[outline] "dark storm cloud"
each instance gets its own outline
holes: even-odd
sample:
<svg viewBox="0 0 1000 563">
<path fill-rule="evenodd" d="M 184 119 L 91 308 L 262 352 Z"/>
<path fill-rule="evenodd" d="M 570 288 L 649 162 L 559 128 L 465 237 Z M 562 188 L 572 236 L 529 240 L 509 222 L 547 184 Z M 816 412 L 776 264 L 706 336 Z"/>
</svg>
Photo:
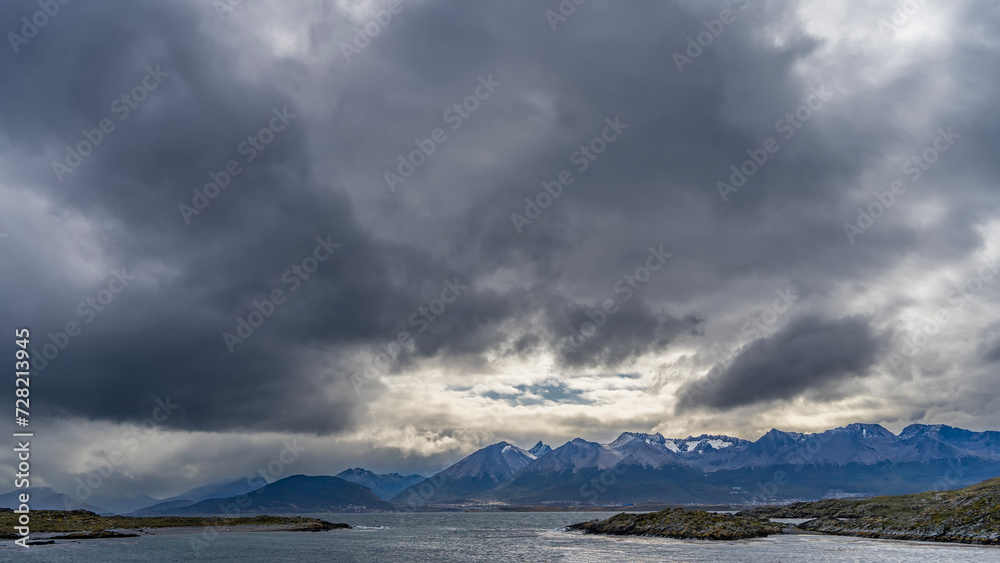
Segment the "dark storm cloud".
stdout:
<svg viewBox="0 0 1000 563">
<path fill-rule="evenodd" d="M 1000 343 L 996 343 L 984 354 L 983 359 L 988 363 L 995 363 L 1000 361 Z"/>
<path fill-rule="evenodd" d="M 849 317 L 833 320 L 807 316 L 795 320 L 773 335 L 755 340 L 744 347 L 727 368 L 712 373 L 703 380 L 697 380 L 684 385 L 678 392 L 681 411 L 696 407 L 723 409 L 797 397 L 808 391 L 825 389 L 836 383 L 852 377 L 863 376 L 875 361 L 885 339 L 873 331 L 869 320 L 861 317 Z"/>
<path fill-rule="evenodd" d="M 38 348 L 68 320 L 84 325 L 83 334 L 44 369 L 51 408 L 77 416 L 132 420 L 147 417 L 154 397 L 169 397 L 186 408 L 188 428 L 267 427 L 327 431 L 345 426 L 354 407 L 351 398 L 298 397 L 299 409 L 277 409 L 266 404 L 330 382 L 331 376 L 301 362 L 294 353 L 317 341 L 352 341 L 380 333 L 379 310 L 403 299 L 383 277 L 370 275 L 391 263 L 421 260 L 374 242 L 354 224 L 348 199 L 310 176 L 306 161 L 305 116 L 274 86 L 249 80 L 227 69 L 235 55 L 213 41 L 200 20 L 206 13 L 184 4 L 104 2 L 65 15 L 17 57 L 4 57 L 2 74 L 20 78 L 2 94 L 5 107 L 18 108 L 3 117 L 3 133 L 63 161 L 66 146 L 82 140 L 81 129 L 94 130 L 107 117 L 117 126 L 90 155 L 60 183 L 42 158 L 19 170 L 20 180 L 33 183 L 61 208 L 81 211 L 103 235 L 105 259 L 133 274 L 152 263 L 158 274 L 135 281 L 89 324 L 74 305 L 100 288 L 82 292 L 69 286 L 55 298 L 10 305 L 20 318 L 34 318 Z M 281 280 L 282 273 L 313 254 L 317 237 L 342 245 L 251 339 L 230 354 L 222 339 L 223 332 L 236 332 L 236 318 L 252 312 L 251 303 L 290 286 Z M 235 158 L 244 169 L 205 210 L 183 222 L 178 203 L 192 204 L 192 187 L 201 187 Z M 149 65 L 168 76 L 128 115 L 116 114 L 113 100 L 141 82 Z M 274 121 L 275 110 L 286 115 L 284 129 L 250 162 L 236 150 L 242 141 Z"/>
<path fill-rule="evenodd" d="M 14 317 L 28 317 L 58 344 L 60 329 L 70 320 L 84 326 L 83 334 L 44 367 L 48 407 L 61 414 L 118 420 L 147 418 L 156 398 L 168 397 L 185 408 L 184 427 L 190 429 L 253 428 L 329 432 L 349 425 L 359 400 L 345 383 L 348 375 L 311 361 L 310 351 L 349 344 L 375 344 L 406 321 L 409 313 L 433 297 L 436 279 L 451 279 L 453 267 L 415 245 L 404 247 L 375 240 L 356 223 L 348 195 L 334 188 L 336 178 L 317 179 L 310 170 L 309 119 L 276 82 L 252 79 L 235 71 L 238 54 L 214 38 L 224 29 L 199 8 L 181 4 L 142 4 L 108 1 L 65 14 L 17 57 L 6 57 L 0 71 L 16 78 L 3 95 L 3 105 L 18 110 L 4 114 L 2 128 L 21 154 L 44 154 L 17 170 L 18 181 L 31 184 L 62 209 L 78 211 L 101 236 L 104 259 L 142 277 L 84 325 L 77 304 L 101 289 L 64 286 L 55 296 L 40 294 L 5 306 Z M 501 321 L 529 313 L 524 303 L 536 303 L 541 311 L 556 310 L 549 302 L 569 303 L 542 288 L 529 295 L 470 290 L 413 343 L 416 357 L 473 355 L 495 345 Z M 622 314 L 614 325 L 637 321 L 623 336 L 606 330 L 587 352 L 566 356 L 570 362 L 615 363 L 665 339 L 663 325 L 638 308 Z M 287 300 L 251 337 L 227 350 L 224 333 L 238 334 L 237 317 L 245 319 L 276 289 L 284 290 Z M 317 237 L 340 245 L 309 279 L 290 286 L 282 274 L 312 255 Z M 116 127 L 71 171 L 51 165 L 52 159 L 72 167 L 64 149 L 90 135 L 106 117 Z M 234 159 L 241 165 L 224 191 L 201 210 L 191 188 L 204 185 Z M 280 114 L 286 116 L 282 130 L 248 163 L 238 146 Z M 423 74 L 436 88 L 465 83 L 462 58 L 455 58 L 445 75 Z M 145 97 L 126 113 L 115 99 L 146 83 Z M 414 14 L 412 25 L 449 25 L 433 16 L 434 7 Z M 498 56 L 495 38 L 480 45 L 482 56 Z M 295 75 L 294 64 L 277 62 L 274 75 Z M 151 71 L 158 77 L 155 90 L 143 77 Z M 25 6 L 7 5 L 6 12 L 15 17 Z M 49 250 L 41 245 L 31 251 L 42 256 Z M 50 340 L 35 336 L 39 349 Z M 402 54 L 397 64 L 412 65 Z M 294 402 L 295 409 L 275 407 Z"/>
<path fill-rule="evenodd" d="M 554 33 L 543 13 L 557 2 L 412 2 L 348 65 L 339 46 L 358 29 L 336 10 L 291 9 L 286 17 L 307 22 L 308 52 L 274 56 L 202 3 L 107 1 L 68 5 L 19 52 L 0 55 L 0 140 L 18 165 L 7 184 L 51 202 L 51 214 L 88 224 L 87 239 L 98 244 L 100 262 L 141 275 L 43 371 L 47 407 L 71 416 L 134 421 L 147 417 L 157 396 L 185 405 L 184 428 L 336 431 L 350 426 L 370 397 L 355 394 L 345 353 L 356 346 L 373 352 L 404 329 L 415 334 L 397 369 L 432 356 L 452 365 L 483 363 L 488 351 L 512 358 L 553 351 L 563 368 L 617 367 L 647 353 L 663 353 L 681 336 L 697 338 L 708 319 L 693 303 L 719 301 L 722 309 L 756 299 L 737 288 L 738 281 L 768 276 L 790 280 L 816 299 L 815 310 L 837 309 L 833 290 L 881 274 L 916 248 L 946 265 L 983 244 L 973 227 L 996 211 L 996 198 L 985 197 L 975 179 L 996 177 L 997 115 L 985 112 L 998 90 L 987 69 L 997 53 L 967 37 L 954 45 L 968 65 L 928 59 L 859 96 L 850 83 L 865 52 L 850 52 L 824 76 L 808 80 L 795 70 L 826 45 L 806 32 L 790 6 L 754 2 L 681 74 L 670 57 L 728 3 L 585 4 Z M 806 320 L 749 346 L 725 373 L 728 382 L 698 404 L 715 407 L 789 397 L 862 369 L 878 339 L 861 320 Z M 927 140 L 899 133 L 916 112 L 955 125 L 963 144 L 926 175 L 957 179 L 940 224 L 923 230 L 902 222 L 902 203 L 852 247 L 843 237 L 843 226 L 871 191 L 864 174 L 898 148 L 919 150 Z M 13 232 L 0 249 L 9 265 L 0 313 L 37 326 L 37 344 L 78 316 L 76 306 L 103 286 L 80 282 L 51 236 L 19 241 Z M 382 174 L 442 122 L 442 113 L 489 74 L 502 85 L 394 195 L 387 192 Z M 834 96 L 727 202 L 715 187 L 776 125 L 825 83 Z M 633 271 L 650 243 L 681 254 L 578 348 L 568 341 L 624 273 Z M 285 289 L 287 301 L 231 355 L 221 337 L 275 289 Z M 117 127 L 78 167 L 58 182 L 50 164 L 107 116 Z M 244 170 L 187 225 L 177 207 L 235 158 Z M 565 168 L 576 180 L 520 235 L 510 218 Z M 471 287 L 418 335 L 410 317 L 454 279 Z M 121 121 L 109 105 L 157 66 L 170 75 Z M 629 127 L 583 171 L 570 156 L 617 116 Z M 282 274 L 313 254 L 317 236 L 341 244 L 293 294 Z M 237 147 L 284 109 L 297 116 L 248 164 Z M 927 106 L 942 70 L 969 89 L 960 107 L 943 111 Z M 840 361 L 820 345 L 810 373 L 796 379 L 784 342 L 803 354 L 824 338 L 843 343 Z M 38 4 L 10 1 L 0 6 L 0 32 L 14 29 Z M 774 381 L 763 390 L 752 383 L 763 372 Z M 17 201 L 3 201 L 7 216 Z"/>
<path fill-rule="evenodd" d="M 615 310 L 612 314 L 605 313 L 599 305 L 591 307 L 567 304 L 567 308 L 557 315 L 552 315 L 552 332 L 557 335 L 558 356 L 566 367 L 616 367 L 627 361 L 651 352 L 661 352 L 667 349 L 670 342 L 682 333 L 695 334 L 702 320 L 692 314 L 678 319 L 665 312 L 657 311 L 638 301 L 631 301 Z"/>
</svg>

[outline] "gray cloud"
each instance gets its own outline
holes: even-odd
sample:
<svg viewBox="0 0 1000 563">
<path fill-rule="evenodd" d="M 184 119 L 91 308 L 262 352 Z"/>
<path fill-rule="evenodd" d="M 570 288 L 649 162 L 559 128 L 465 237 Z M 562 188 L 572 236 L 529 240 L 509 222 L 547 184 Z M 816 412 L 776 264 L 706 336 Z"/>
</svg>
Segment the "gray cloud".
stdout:
<svg viewBox="0 0 1000 563">
<path fill-rule="evenodd" d="M 752 341 L 742 349 L 727 368 L 687 384 L 678 392 L 681 411 L 694 407 L 724 409 L 756 404 L 761 402 L 796 398 L 808 391 L 828 389 L 834 384 L 852 377 L 863 376 L 876 360 L 885 338 L 872 330 L 869 319 L 855 316 L 832 320 L 806 315 L 791 322 L 775 334 Z"/>
<path fill-rule="evenodd" d="M 988 414 L 991 397 L 938 394 L 935 404 L 892 383 L 919 377 L 909 372 L 852 380 L 882 358 L 882 334 L 933 313 L 948 296 L 947 282 L 995 247 L 998 117 L 994 33 L 1000 22 L 987 1 L 931 8 L 899 38 L 881 37 L 876 23 L 895 9 L 891 2 L 852 2 L 819 25 L 813 4 L 752 3 L 680 74 L 671 58 L 730 2 L 585 4 L 554 33 L 543 12 L 558 2 L 412 2 L 349 64 L 340 50 L 362 24 L 337 1 L 247 3 L 223 18 L 203 2 L 103 0 L 66 6 L 24 46 L 0 53 L 0 207 L 1 317 L 32 328 L 37 352 L 72 321 L 82 328 L 38 376 L 38 416 L 130 424 L 146 418 L 154 398 L 170 396 L 186 413 L 164 423 L 174 431 L 384 436 L 372 424 L 387 410 L 415 413 L 398 424 L 433 437 L 482 423 L 472 413 L 443 425 L 393 389 L 418 373 L 427 387 L 496 376 L 528 391 L 548 380 L 582 373 L 645 372 L 683 357 L 682 382 L 712 367 L 701 360 L 713 342 L 741 350 L 710 392 L 691 396 L 695 381 L 681 388 L 695 412 L 730 412 L 785 428 L 773 409 L 785 399 L 804 396 L 820 414 L 827 402 L 861 395 L 846 380 L 896 389 L 901 395 L 865 413 L 866 418 Z M 963 381 L 994 352 L 964 348 L 969 331 L 985 327 L 998 290 L 990 285 L 972 307 L 956 308 L 948 328 L 921 351 L 948 357 L 947 365 L 920 358 L 910 365 Z M 931 144 L 938 127 L 951 127 L 962 136 L 852 245 L 843 229 L 903 172 L 904 162 Z M 779 136 L 775 124 L 823 84 L 834 93 L 727 202 L 715 188 L 767 138 Z M 574 334 L 655 243 L 676 256 L 578 348 L 570 344 Z M 793 321 L 766 338 L 748 342 L 739 328 L 785 286 L 802 294 Z M 591 412 L 535 412 L 537 420 L 590 435 L 620 431 L 597 408 L 614 400 L 593 390 Z M 395 193 L 388 193 L 383 174 L 440 126 L 449 136 Z M 358 393 L 350 380 L 403 330 L 413 339 L 379 384 Z M 288 298 L 232 355 L 222 338 L 277 288 Z M 178 209 L 234 158 L 242 172 L 187 225 Z M 60 182 L 51 166 L 106 117 L 116 128 Z M 575 180 L 520 234 L 511 218 L 565 169 Z M 454 131 L 443 116 L 489 74 L 502 85 Z M 237 148 L 270 121 L 276 107 L 297 115 L 250 163 Z M 111 105 L 157 65 L 170 75 L 122 120 Z M 120 267 L 137 278 L 89 323 L 77 307 L 98 294 Z M 293 290 L 283 274 L 312 254 L 318 236 L 341 245 Z M 412 315 L 439 297 L 446 279 L 470 286 L 422 331 Z M 578 151 L 617 116 L 629 127 L 583 170 Z M 38 3 L 24 0 L 0 5 L 0 31 L 16 31 Z M 636 408 L 636 425 L 656 425 L 667 415 Z M 457 445 L 443 438 L 430 457 Z"/>
</svg>

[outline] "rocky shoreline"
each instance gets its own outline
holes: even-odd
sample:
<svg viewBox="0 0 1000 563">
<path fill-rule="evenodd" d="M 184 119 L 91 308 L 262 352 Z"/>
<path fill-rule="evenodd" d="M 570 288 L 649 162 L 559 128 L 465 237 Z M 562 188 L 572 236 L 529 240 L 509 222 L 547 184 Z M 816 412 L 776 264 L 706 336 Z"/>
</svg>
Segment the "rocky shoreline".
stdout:
<svg viewBox="0 0 1000 563">
<path fill-rule="evenodd" d="M 905 528 L 897 522 L 874 519 L 857 519 L 841 520 L 830 518 L 812 519 L 797 526 L 798 529 L 835 535 L 841 535 L 879 539 L 886 539 L 991 545 L 1000 545 L 997 529 L 987 532 L 960 525 L 955 526 L 947 523 L 941 523 L 922 526 L 915 526 L 908 522 Z"/>
<path fill-rule="evenodd" d="M 263 516 L 226 518 L 222 517 L 148 517 L 102 516 L 86 510 L 65 511 L 53 510 L 32 511 L 30 524 L 31 536 L 47 540 L 72 540 L 137 537 L 141 534 L 151 534 L 159 530 L 197 530 L 209 527 L 221 530 L 235 528 L 240 531 L 267 531 L 316 532 L 352 528 L 347 524 L 330 522 L 316 518 Z M 15 513 L 10 509 L 0 509 L 0 540 L 14 540 L 23 537 L 12 531 L 16 525 Z"/>
<path fill-rule="evenodd" d="M 771 518 L 808 518 L 812 519 L 797 526 L 798 529 L 829 534 L 874 538 L 993 545 L 1000 545 L 1000 478 L 995 478 L 963 489 L 896 496 L 884 496 L 861 500 L 827 500 L 776 507 L 760 507 L 739 512 L 740 515 Z"/>
<path fill-rule="evenodd" d="M 781 533 L 785 525 L 772 522 L 764 518 L 677 508 L 650 513 L 634 514 L 622 513 L 605 520 L 584 522 L 568 526 L 568 529 L 580 530 L 592 534 L 629 535 L 664 537 L 680 539 L 731 540 L 756 538 Z"/>
<path fill-rule="evenodd" d="M 716 514 L 698 510 L 675 509 L 643 514 L 620 514 L 602 521 L 592 521 L 572 525 L 567 528 L 600 534 L 656 536 L 688 539 L 736 540 L 798 531 L 869 538 L 990 545 L 1000 545 L 1000 477 L 962 489 L 909 495 L 876 497 L 862 500 L 829 500 L 794 503 L 789 505 L 757 507 L 733 514 Z M 791 528 L 769 520 L 773 518 L 810 519 Z"/>
</svg>

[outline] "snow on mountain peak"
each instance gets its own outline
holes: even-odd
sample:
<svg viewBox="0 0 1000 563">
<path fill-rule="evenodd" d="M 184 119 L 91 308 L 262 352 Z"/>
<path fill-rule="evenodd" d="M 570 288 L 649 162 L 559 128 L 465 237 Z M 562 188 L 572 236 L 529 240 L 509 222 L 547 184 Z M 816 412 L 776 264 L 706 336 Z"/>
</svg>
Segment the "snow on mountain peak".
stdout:
<svg viewBox="0 0 1000 563">
<path fill-rule="evenodd" d="M 732 442 L 727 441 L 718 439 L 706 440 L 706 443 L 710 445 L 715 449 L 720 449 L 733 446 Z"/>
<path fill-rule="evenodd" d="M 527 451 L 537 457 L 541 457 L 546 454 L 552 451 L 551 447 L 545 444 L 540 440 L 539 440 L 537 444 Z"/>
<path fill-rule="evenodd" d="M 663 446 L 666 440 L 661 434 L 657 433 L 653 434 L 634 432 L 623 432 L 617 439 L 608 445 L 611 447 L 616 449 L 622 447 L 635 440 L 639 440 L 649 444 Z"/>
</svg>

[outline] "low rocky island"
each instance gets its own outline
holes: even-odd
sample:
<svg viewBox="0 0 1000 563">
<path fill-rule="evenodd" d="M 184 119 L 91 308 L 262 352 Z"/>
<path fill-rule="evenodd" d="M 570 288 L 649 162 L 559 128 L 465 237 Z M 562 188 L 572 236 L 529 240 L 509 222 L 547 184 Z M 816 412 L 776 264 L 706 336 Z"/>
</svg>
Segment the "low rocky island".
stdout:
<svg viewBox="0 0 1000 563">
<path fill-rule="evenodd" d="M 741 516 L 772 518 L 808 518 L 812 519 L 797 526 L 801 530 L 832 534 L 874 538 L 1000 545 L 1000 478 L 995 478 L 963 489 L 896 496 L 884 496 L 861 500 L 825 500 L 816 502 L 796 503 L 785 506 L 760 507 L 739 512 Z"/>
<path fill-rule="evenodd" d="M 30 523 L 31 535 L 40 534 L 46 535 L 56 533 L 64 534 L 43 538 L 49 540 L 67 540 L 136 537 L 139 533 L 155 533 L 155 529 L 170 528 L 211 528 L 226 529 L 237 528 L 242 531 L 274 531 L 313 532 L 352 528 L 347 524 L 330 522 L 316 518 L 263 516 L 247 517 L 152 517 L 104 516 L 85 510 L 64 511 L 53 510 L 32 511 Z M 20 535 L 13 533 L 17 515 L 10 509 L 0 509 L 0 540 L 20 539 Z"/>
<path fill-rule="evenodd" d="M 736 514 L 713 513 L 697 510 L 674 509 L 642 514 L 620 514 L 601 521 L 590 521 L 572 525 L 567 528 L 599 534 L 654 536 L 688 539 L 732 540 L 762 537 L 787 531 L 796 531 L 884 539 L 946 542 L 991 545 L 1000 545 L 1000 478 L 995 478 L 963 489 L 896 496 L 883 496 L 860 500 L 825 500 L 814 502 L 802 502 L 781 506 L 763 506 L 741 511 Z M 772 518 L 809 519 L 795 527 L 774 522 Z"/>
<path fill-rule="evenodd" d="M 781 533 L 784 525 L 770 521 L 766 518 L 754 516 L 741 516 L 723 513 L 712 513 L 700 510 L 688 510 L 677 508 L 650 513 L 634 514 L 622 513 L 605 520 L 585 522 L 571 525 L 569 529 L 581 530 L 586 533 L 597 534 L 655 536 L 682 539 L 735 540 L 761 537 Z"/>
</svg>

